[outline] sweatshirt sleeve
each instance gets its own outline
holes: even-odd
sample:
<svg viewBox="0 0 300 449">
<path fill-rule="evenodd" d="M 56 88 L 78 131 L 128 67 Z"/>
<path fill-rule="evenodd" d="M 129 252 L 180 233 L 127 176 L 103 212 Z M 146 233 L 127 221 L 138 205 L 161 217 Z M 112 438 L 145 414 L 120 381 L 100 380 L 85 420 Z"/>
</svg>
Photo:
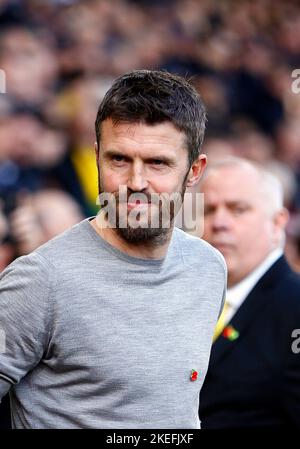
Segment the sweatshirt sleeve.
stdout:
<svg viewBox="0 0 300 449">
<path fill-rule="evenodd" d="M 31 370 L 39 363 L 46 349 L 49 338 L 50 314 L 49 298 L 50 294 L 50 280 L 52 276 L 52 272 L 46 260 L 36 252 L 22 256 L 9 265 L 0 275 L 0 399 L 9 389 L 10 385 L 16 384 Z"/>
<path fill-rule="evenodd" d="M 12 384 L 8 381 L 5 381 L 1 376 L 0 379 L 0 404 L 3 397 L 4 397 L 9 390 L 11 385 Z"/>
</svg>

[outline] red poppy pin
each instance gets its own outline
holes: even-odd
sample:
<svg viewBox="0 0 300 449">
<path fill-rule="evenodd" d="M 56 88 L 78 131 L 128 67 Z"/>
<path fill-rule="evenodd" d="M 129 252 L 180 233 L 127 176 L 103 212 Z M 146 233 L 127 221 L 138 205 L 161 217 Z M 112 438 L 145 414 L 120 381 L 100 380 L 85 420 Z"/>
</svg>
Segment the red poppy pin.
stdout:
<svg viewBox="0 0 300 449">
<path fill-rule="evenodd" d="M 198 372 L 196 370 L 192 369 L 190 378 L 192 382 L 193 381 L 196 381 L 198 377 Z"/>
<path fill-rule="evenodd" d="M 239 332 L 232 326 L 228 326 L 226 327 L 225 327 L 222 334 L 223 334 L 223 336 L 231 341 L 232 341 L 236 340 L 239 336 Z"/>
</svg>

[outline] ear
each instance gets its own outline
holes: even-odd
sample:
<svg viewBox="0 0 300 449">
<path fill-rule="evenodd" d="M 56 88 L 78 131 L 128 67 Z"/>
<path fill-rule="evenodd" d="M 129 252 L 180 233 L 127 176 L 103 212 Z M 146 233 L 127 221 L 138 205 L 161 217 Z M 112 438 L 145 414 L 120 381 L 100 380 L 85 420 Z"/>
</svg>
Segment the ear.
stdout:
<svg viewBox="0 0 300 449">
<path fill-rule="evenodd" d="M 289 219 L 289 212 L 286 208 L 282 208 L 281 210 L 276 213 L 274 218 L 274 222 L 276 226 L 282 229 L 285 229 Z"/>
<path fill-rule="evenodd" d="M 276 234 L 280 240 L 284 234 L 285 229 L 289 220 L 289 212 L 286 208 L 282 208 L 282 209 L 275 213 L 273 222 L 276 230 L 277 231 Z"/>
<path fill-rule="evenodd" d="M 191 187 L 197 185 L 200 180 L 207 164 L 207 156 L 204 154 L 200 154 L 198 157 L 192 164 L 187 177 L 187 187 Z"/>
</svg>

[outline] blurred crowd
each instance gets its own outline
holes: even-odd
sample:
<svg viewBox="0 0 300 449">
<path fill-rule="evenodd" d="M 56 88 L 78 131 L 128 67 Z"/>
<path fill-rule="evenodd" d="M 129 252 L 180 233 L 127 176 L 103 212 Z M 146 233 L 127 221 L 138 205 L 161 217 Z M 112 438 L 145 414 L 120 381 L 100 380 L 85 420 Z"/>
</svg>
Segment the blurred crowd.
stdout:
<svg viewBox="0 0 300 449">
<path fill-rule="evenodd" d="M 164 69 L 189 77 L 200 92 L 207 107 L 208 121 L 204 150 L 209 160 L 224 155 L 233 154 L 255 160 L 267 167 L 282 180 L 285 191 L 285 203 L 291 213 L 286 252 L 291 264 L 300 272 L 300 112 L 300 95 L 292 92 L 292 71 L 300 66 L 300 8 L 298 0 L 87 0 L 0 0 L 0 68 L 6 74 L 6 93 L 0 93 L 0 271 L 16 256 L 25 254 L 81 219 L 96 213 L 97 175 L 94 154 L 94 122 L 99 102 L 115 77 L 132 69 Z"/>
</svg>

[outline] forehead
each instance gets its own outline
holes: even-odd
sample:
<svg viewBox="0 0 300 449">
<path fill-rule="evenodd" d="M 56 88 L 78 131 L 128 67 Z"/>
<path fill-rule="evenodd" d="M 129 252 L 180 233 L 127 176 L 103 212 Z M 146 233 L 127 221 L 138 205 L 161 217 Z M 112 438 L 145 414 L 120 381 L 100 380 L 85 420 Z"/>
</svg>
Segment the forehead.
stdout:
<svg viewBox="0 0 300 449">
<path fill-rule="evenodd" d="M 205 201 L 246 201 L 250 203 L 258 203 L 260 199 L 262 190 L 261 187 L 261 179 L 259 173 L 254 169 L 246 167 L 231 167 L 224 167 L 213 169 L 207 173 L 207 175 L 203 181 L 201 188 L 205 195 Z"/>
<path fill-rule="evenodd" d="M 149 147 L 155 149 L 155 147 L 174 148 L 173 150 L 186 149 L 185 134 L 177 129 L 171 122 L 167 122 L 151 125 L 143 123 L 115 123 L 110 119 L 106 119 L 101 125 L 101 144 L 104 148 L 108 145 L 113 144 L 131 148 L 147 148 Z"/>
</svg>

